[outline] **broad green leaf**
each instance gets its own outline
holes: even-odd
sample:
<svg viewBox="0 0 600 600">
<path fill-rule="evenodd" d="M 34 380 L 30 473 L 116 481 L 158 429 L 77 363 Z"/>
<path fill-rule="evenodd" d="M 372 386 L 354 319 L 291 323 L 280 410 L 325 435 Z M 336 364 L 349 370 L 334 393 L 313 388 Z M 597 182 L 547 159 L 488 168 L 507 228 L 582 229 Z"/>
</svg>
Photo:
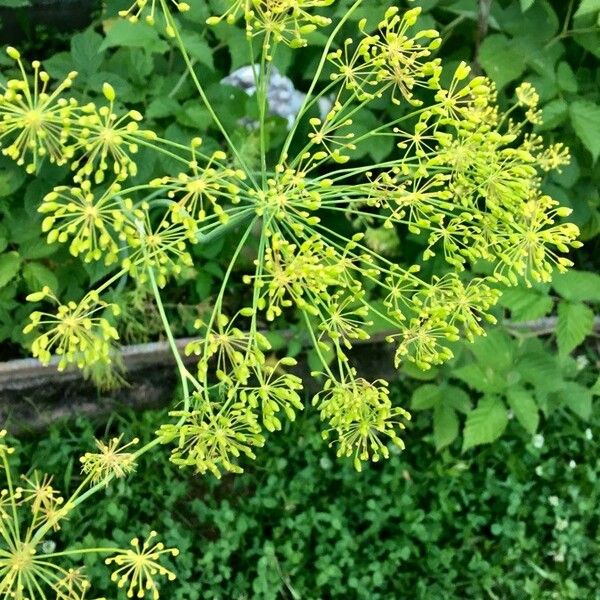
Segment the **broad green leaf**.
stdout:
<svg viewBox="0 0 600 600">
<path fill-rule="evenodd" d="M 172 116 L 180 110 L 180 105 L 175 99 L 167 96 L 162 97 L 158 97 L 151 102 L 146 111 L 146 117 L 149 119 L 159 119 Z"/>
<path fill-rule="evenodd" d="M 539 423 L 539 414 L 537 405 L 531 393 L 521 388 L 508 389 L 506 395 L 508 404 L 520 424 L 530 433 L 535 433 Z"/>
<path fill-rule="evenodd" d="M 0 0 L 0 7 L 5 8 L 20 8 L 32 5 L 30 0 Z"/>
<path fill-rule="evenodd" d="M 567 382 L 563 390 L 559 392 L 560 399 L 569 409 L 582 419 L 588 421 L 591 415 L 593 391 L 576 382 Z"/>
<path fill-rule="evenodd" d="M 583 144 L 591 153 L 595 162 L 600 154 L 600 105 L 588 100 L 578 100 L 570 104 L 570 112 L 571 122 L 576 133 Z"/>
<path fill-rule="evenodd" d="M 553 280 L 552 284 L 555 290 L 564 298 L 571 301 L 576 302 L 588 301 L 593 302 L 600 302 L 600 275 L 592 272 L 570 270 L 563 274 L 556 276 Z"/>
<path fill-rule="evenodd" d="M 427 384 L 419 386 L 413 393 L 411 400 L 411 409 L 416 410 L 423 410 L 430 409 L 440 403 L 441 397 L 441 391 L 440 386 L 432 384 Z"/>
<path fill-rule="evenodd" d="M 442 402 L 450 406 L 455 410 L 464 414 L 468 414 L 472 408 L 469 395 L 462 389 L 456 386 L 447 385 L 443 387 L 442 396 Z"/>
<path fill-rule="evenodd" d="M 143 22 L 136 23 L 132 23 L 125 19 L 121 19 L 114 22 L 110 27 L 102 44 L 99 49 L 100 52 L 113 47 L 125 47 L 144 48 L 150 52 L 155 53 L 164 53 L 168 51 L 169 47 L 165 41 L 161 40 L 156 29 Z"/>
<path fill-rule="evenodd" d="M 583 16 L 592 15 L 600 10 L 600 0 L 582 0 L 578 7 L 574 15 L 576 19 Z"/>
<path fill-rule="evenodd" d="M 538 289 L 517 287 L 504 290 L 499 303 L 511 311 L 511 318 L 514 322 L 537 319 L 544 316 L 551 311 L 553 304 L 552 298 L 546 293 Z"/>
<path fill-rule="evenodd" d="M 433 436 L 436 449 L 439 450 L 451 444 L 457 436 L 459 424 L 457 416 L 453 408 L 442 402 L 435 406 L 433 418 Z"/>
<path fill-rule="evenodd" d="M 523 382 L 529 383 L 538 389 L 545 392 L 551 392 L 561 388 L 564 383 L 556 357 L 547 351 L 527 351 L 517 360 L 516 369 L 520 374 Z"/>
<path fill-rule="evenodd" d="M 506 379 L 497 373 L 493 367 L 489 367 L 483 368 L 478 364 L 472 362 L 461 367 L 457 368 L 452 371 L 453 376 L 465 382 L 470 387 L 475 390 L 485 393 L 499 393 L 503 392 L 507 384 Z"/>
<path fill-rule="evenodd" d="M 186 31 L 182 33 L 182 38 L 187 51 L 196 61 L 206 66 L 211 70 L 214 70 L 214 64 L 212 50 L 210 46 L 203 36 L 196 32 L 190 31 Z"/>
<path fill-rule="evenodd" d="M 521 9 L 524 13 L 526 11 L 531 7 L 535 0 L 520 0 Z"/>
<path fill-rule="evenodd" d="M 44 265 L 38 262 L 31 262 L 24 265 L 23 270 L 23 276 L 28 286 L 30 292 L 35 292 L 41 290 L 45 285 L 55 292 L 58 290 L 58 280 L 54 272 Z"/>
<path fill-rule="evenodd" d="M 499 371 L 507 369 L 512 365 L 515 352 L 516 342 L 508 335 L 499 329 L 491 329 L 486 336 L 479 337 L 475 341 L 469 348 L 483 367 L 490 366 Z"/>
<path fill-rule="evenodd" d="M 543 106 L 541 118 L 542 118 L 542 123 L 536 126 L 536 131 L 545 131 L 556 127 L 564 122 L 569 115 L 569 104 L 563 99 L 554 99 Z"/>
<path fill-rule="evenodd" d="M 572 69 L 568 63 L 563 61 L 564 62 L 559 63 L 557 70 L 557 82 L 560 88 L 564 91 L 573 93 L 577 92 L 578 87 L 577 80 L 575 74 Z"/>
<path fill-rule="evenodd" d="M 595 383 L 590 390 L 592 394 L 596 396 L 600 396 L 600 377 L 599 375 Z"/>
<path fill-rule="evenodd" d="M 0 255 L 0 288 L 8 284 L 18 273 L 21 265 L 21 259 L 18 253 L 13 251 Z"/>
<path fill-rule="evenodd" d="M 580 303 L 573 303 L 566 301 L 560 301 L 558 308 L 558 320 L 556 334 L 559 351 L 563 354 L 567 354 L 583 342 L 593 329 L 594 319 L 594 314 L 592 310 L 584 304 Z"/>
<path fill-rule="evenodd" d="M 103 37 L 91 29 L 89 29 L 81 33 L 77 33 L 71 37 L 71 54 L 73 67 L 79 72 L 86 76 L 90 75 L 99 70 L 102 63 L 103 57 L 100 48 L 103 42 Z"/>
<path fill-rule="evenodd" d="M 479 61 L 489 77 L 493 79 L 499 89 L 502 89 L 505 85 L 521 76 L 525 70 L 525 62 L 521 53 L 515 46 L 512 40 L 502 34 L 492 34 L 485 38 L 480 48 Z"/>
<path fill-rule="evenodd" d="M 508 422 L 508 417 L 506 408 L 503 402 L 496 396 L 486 396 L 480 400 L 477 407 L 467 415 L 463 436 L 463 451 L 478 445 L 490 443 L 494 441 L 501 436 L 505 429 Z"/>
<path fill-rule="evenodd" d="M 16 165 L 16 163 L 9 159 L 4 157 L 0 157 L 0 198 L 8 196 L 18 190 L 24 182 L 26 178 L 26 174 L 24 169 Z"/>
</svg>

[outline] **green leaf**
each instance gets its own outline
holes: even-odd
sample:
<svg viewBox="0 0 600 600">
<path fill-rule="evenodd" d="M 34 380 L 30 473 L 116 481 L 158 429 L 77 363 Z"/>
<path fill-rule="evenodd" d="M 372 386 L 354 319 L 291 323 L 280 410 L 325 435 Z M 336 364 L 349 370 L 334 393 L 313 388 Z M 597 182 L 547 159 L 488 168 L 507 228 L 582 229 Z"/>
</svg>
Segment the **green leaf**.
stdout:
<svg viewBox="0 0 600 600">
<path fill-rule="evenodd" d="M 561 354 L 568 354 L 575 348 L 584 341 L 587 336 L 592 332 L 594 321 L 594 314 L 592 310 L 584 304 L 580 303 L 573 303 L 566 301 L 561 301 L 558 307 L 558 321 L 556 333 L 558 347 Z"/>
<path fill-rule="evenodd" d="M 514 356 L 515 342 L 510 336 L 499 329 L 491 329 L 486 336 L 478 337 L 470 347 L 471 352 L 474 354 L 480 364 L 485 367 L 489 366 L 498 371 L 506 370 L 512 365 Z"/>
<path fill-rule="evenodd" d="M 539 422 L 539 414 L 537 405 L 531 394 L 522 388 L 508 389 L 506 396 L 508 404 L 518 421 L 529 433 L 533 434 L 537 429 Z"/>
<path fill-rule="evenodd" d="M 0 255 L 0 288 L 8 284 L 18 273 L 21 265 L 21 258 L 18 253 L 13 251 Z"/>
<path fill-rule="evenodd" d="M 522 12 L 524 12 L 528 10 L 533 4 L 535 0 L 520 0 L 520 3 Z"/>
<path fill-rule="evenodd" d="M 507 384 L 505 378 L 496 373 L 493 367 L 488 367 L 484 370 L 479 364 L 473 363 L 469 363 L 452 371 L 453 376 L 463 381 L 471 388 L 484 393 L 498 393 L 503 392 Z"/>
<path fill-rule="evenodd" d="M 502 34 L 493 34 L 485 38 L 480 48 L 479 61 L 489 77 L 495 81 L 498 89 L 502 89 L 505 85 L 521 76 L 525 70 L 525 62 L 521 53 L 516 47 L 512 40 Z"/>
<path fill-rule="evenodd" d="M 592 272 L 571 270 L 555 277 L 552 284 L 555 290 L 564 298 L 571 301 L 576 302 L 588 301 L 593 302 L 600 302 L 600 275 Z"/>
<path fill-rule="evenodd" d="M 44 286 L 48 286 L 52 291 L 56 292 L 59 286 L 57 276 L 48 267 L 38 262 L 31 262 L 24 265 L 23 270 L 23 276 L 28 285 L 29 291 L 33 292 L 41 290 Z"/>
<path fill-rule="evenodd" d="M 214 65 L 212 49 L 203 36 L 196 32 L 184 31 L 182 34 L 182 38 L 187 51 L 196 61 L 206 66 L 211 70 L 214 70 Z"/>
<path fill-rule="evenodd" d="M 73 35 L 71 39 L 71 54 L 73 67 L 79 72 L 86 76 L 90 75 L 98 71 L 102 63 L 103 57 L 100 48 L 103 42 L 103 37 L 91 29 L 86 30 L 86 31 Z"/>
<path fill-rule="evenodd" d="M 508 422 L 508 417 L 506 408 L 503 402 L 496 396 L 485 396 L 479 402 L 477 408 L 470 412 L 467 417 L 463 434 L 463 451 L 478 445 L 490 443 L 494 441 L 501 436 L 505 429 Z"/>
<path fill-rule="evenodd" d="M 0 0 L 0 7 L 5 8 L 20 8 L 30 6 L 31 4 L 30 0 Z"/>
<path fill-rule="evenodd" d="M 583 16 L 592 15 L 596 12 L 600 11 L 600 0 L 582 0 L 576 11 L 573 18 L 578 18 Z"/>
<path fill-rule="evenodd" d="M 433 438 L 437 451 L 451 444 L 457 436 L 459 424 L 457 416 L 453 408 L 444 403 L 440 403 L 434 408 L 433 423 Z"/>
<path fill-rule="evenodd" d="M 570 112 L 571 122 L 576 133 L 583 144 L 591 153 L 595 162 L 600 154 L 600 106 L 596 103 L 586 100 L 577 100 L 570 105 Z"/>
<path fill-rule="evenodd" d="M 569 115 L 569 104 L 563 99 L 554 99 L 543 106 L 541 118 L 542 118 L 542 123 L 536 126 L 536 131 L 544 131 L 555 128 L 564 122 Z"/>
<path fill-rule="evenodd" d="M 411 409 L 416 410 L 425 410 L 430 409 L 440 403 L 441 397 L 441 391 L 439 385 L 428 384 L 420 386 L 413 392 L 411 400 Z"/>
<path fill-rule="evenodd" d="M 443 392 L 443 402 L 447 404 L 460 413 L 467 414 L 471 411 L 472 407 L 469 395 L 462 389 L 458 387 L 450 385 L 445 385 Z"/>
<path fill-rule="evenodd" d="M 180 108 L 179 103 L 173 98 L 166 96 L 162 97 L 158 97 L 151 102 L 146 111 L 146 117 L 149 119 L 160 119 L 174 115 Z"/>
<path fill-rule="evenodd" d="M 19 167 L 11 160 L 4 157 L 0 157 L 0 198 L 5 197 L 13 193 L 19 189 L 26 179 L 26 175 L 24 169 Z"/>
<path fill-rule="evenodd" d="M 536 319 L 544 316 L 551 311 L 553 304 L 552 298 L 546 293 L 538 289 L 532 288 L 524 288 L 516 287 L 505 290 L 500 299 L 500 304 L 511 311 L 511 319 L 516 322 L 521 321 Z"/>
<path fill-rule="evenodd" d="M 557 70 L 557 82 L 560 88 L 564 91 L 573 93 L 577 92 L 578 86 L 577 80 L 575 74 L 572 69 L 568 63 L 563 61 L 564 62 L 559 63 Z"/>
<path fill-rule="evenodd" d="M 570 381 L 566 383 L 564 389 L 559 392 L 561 400 L 570 410 L 582 419 L 586 421 L 590 418 L 592 411 L 592 403 L 593 391 L 578 383 Z"/>
<path fill-rule="evenodd" d="M 125 19 L 121 19 L 112 24 L 107 33 L 104 41 L 99 48 L 100 52 L 113 47 L 126 47 L 143 48 L 152 53 L 164 53 L 168 51 L 169 47 L 165 41 L 161 40 L 156 29 L 143 22 L 136 23 L 132 23 Z"/>
</svg>

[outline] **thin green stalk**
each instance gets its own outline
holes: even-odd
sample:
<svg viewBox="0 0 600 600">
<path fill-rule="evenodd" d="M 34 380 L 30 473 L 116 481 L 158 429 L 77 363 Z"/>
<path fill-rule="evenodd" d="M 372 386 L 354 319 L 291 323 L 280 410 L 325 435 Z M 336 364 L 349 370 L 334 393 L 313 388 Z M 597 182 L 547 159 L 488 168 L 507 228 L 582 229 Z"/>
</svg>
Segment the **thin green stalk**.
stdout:
<svg viewBox="0 0 600 600">
<path fill-rule="evenodd" d="M 279 162 L 283 163 L 286 157 L 292 140 L 301 120 L 304 115 L 318 81 L 322 72 L 333 41 L 345 23 L 360 5 L 363 0 L 356 0 L 340 20 L 330 35 L 326 43 L 318 66 L 310 86 L 303 103 L 297 115 L 293 125 L 285 141 L 280 155 Z"/>
</svg>

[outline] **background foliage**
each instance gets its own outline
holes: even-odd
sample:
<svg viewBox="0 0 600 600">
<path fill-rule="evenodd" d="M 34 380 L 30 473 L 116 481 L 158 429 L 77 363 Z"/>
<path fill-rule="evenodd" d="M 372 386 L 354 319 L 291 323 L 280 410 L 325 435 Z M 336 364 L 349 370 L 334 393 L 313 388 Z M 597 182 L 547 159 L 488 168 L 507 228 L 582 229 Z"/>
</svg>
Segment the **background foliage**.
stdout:
<svg viewBox="0 0 600 600">
<path fill-rule="evenodd" d="M 423 375 L 407 366 L 405 374 L 415 379 L 394 393 L 410 399 L 416 418 L 405 453 L 359 475 L 334 460 L 309 416 L 277 438 L 246 475 L 219 483 L 186 479 L 160 454 L 136 476 L 65 527 L 65 539 L 123 538 L 142 524 L 170 532 L 167 543 L 180 546 L 179 581 L 170 592 L 171 598 L 383 598 L 410 593 L 419 598 L 598 598 L 598 477 L 600 469 L 598 417 L 593 402 L 600 393 L 597 338 L 592 335 L 600 304 L 600 165 L 600 0 L 494 0 L 486 18 L 474 0 L 419 0 L 425 11 L 423 25 L 439 28 L 445 38 L 440 53 L 451 61 L 469 60 L 496 81 L 501 103 L 510 98 L 517 81 L 530 80 L 542 97 L 544 123 L 540 131 L 551 141 L 567 141 L 573 155 L 571 165 L 543 182 L 548 193 L 572 208 L 586 245 L 574 255 L 577 270 L 556 279 L 553 285 L 516 288 L 505 293 L 497 317 L 509 320 L 472 345 L 458 347 L 454 362 Z M 108 0 L 102 16 L 89 28 L 74 35 L 30 40 L 24 49 L 30 58 L 42 58 L 51 76 L 61 78 L 74 67 L 81 73 L 73 90 L 81 98 L 95 98 L 105 80 L 112 84 L 121 100 L 145 113 L 150 127 L 182 143 L 201 132 L 207 147 L 216 146 L 217 134 L 169 44 L 154 29 L 113 19 L 126 2 Z M 58 245 L 48 246 L 41 235 L 37 206 L 46 191 L 68 179 L 66 169 L 45 165 L 38 179 L 29 179 L 7 159 L 0 157 L 0 360 L 28 353 L 22 327 L 31 309 L 22 299 L 47 284 L 64 297 L 77 297 L 103 275 L 102 267 L 85 265 Z M 246 40 L 238 30 L 219 26 L 209 31 L 202 25 L 209 9 L 202 1 L 182 18 L 186 42 L 209 96 L 249 162 L 257 159 L 258 141 L 238 121 L 254 113 L 254 103 L 241 92 L 218 83 L 246 57 Z M 228 253 L 221 240 L 201 249 L 202 272 L 188 271 L 184 281 L 169 290 L 169 309 L 181 335 L 187 332 L 212 295 Z M 25 441 L 22 459 L 55 471 L 58 484 L 73 486 L 77 465 L 73 457 L 92 444 L 95 425 L 82 421 L 72 426 L 53 429 L 46 440 Z M 124 283 L 121 290 L 131 314 L 123 333 L 125 341 L 142 341 L 155 334 L 156 314 L 145 293 Z M 374 229 L 370 238 L 400 262 L 413 262 L 423 247 L 418 235 L 390 241 Z M 307 50 L 294 55 L 283 51 L 276 66 L 301 88 L 317 51 Z M 119 431 L 148 438 L 164 415 L 115 417 Z M 167 164 L 141 159 L 140 180 L 159 174 Z M 270 142 L 276 146 L 287 124 L 274 116 L 270 119 Z M 381 161 L 392 149 L 379 146 L 356 150 Z M 371 17 L 389 2 L 373 0 L 356 17 Z M 364 110 L 359 125 L 368 130 L 377 116 Z M 0 78 L 7 78 L 11 67 L 1 54 Z M 342 12 L 349 2 L 341 0 L 333 10 Z M 443 268 L 434 262 L 426 266 L 430 273 Z M 521 327 L 533 320 L 537 329 Z"/>
<path fill-rule="evenodd" d="M 179 472 L 162 453 L 156 453 L 141 463 L 137 475 L 108 489 L 105 496 L 65 523 L 60 542 L 90 544 L 113 539 L 126 542 L 131 532 L 151 528 L 165 532 L 165 543 L 181 548 L 176 567 L 179 578 L 170 588 L 163 588 L 166 597 L 180 600 L 217 599 L 401 598 L 407 596 L 425 600 L 474 598 L 597 599 L 600 567 L 598 513 L 600 465 L 600 422 L 596 415 L 587 429 L 578 419 L 560 410 L 549 419 L 543 434 L 532 438 L 512 420 L 505 439 L 493 445 L 459 454 L 457 446 L 438 454 L 428 437 L 429 421 L 420 416 L 409 430 L 410 438 L 426 440 L 408 445 L 407 450 L 357 475 L 350 464 L 342 464 L 319 436 L 317 420 L 303 416 L 293 427 L 269 440 L 269 449 L 247 465 L 246 474 L 226 477 L 220 482 Z M 112 429 L 149 440 L 165 414 L 152 412 L 141 415 L 126 414 L 96 431 L 90 422 L 82 420 L 69 427 L 54 427 L 45 440 L 24 443 L 22 459 L 56 473 L 55 485 L 73 487 L 77 482 L 77 453 L 93 444 L 93 435 L 108 435 Z M 103 563 L 90 563 L 90 576 L 111 591 Z M 395 395 L 407 392 L 396 388 Z"/>
<path fill-rule="evenodd" d="M 515 327 L 501 327 L 488 338 L 466 348 L 451 365 L 423 375 L 407 367 L 407 375 L 454 384 L 428 398 L 427 387 L 417 390 L 412 407 L 431 410 L 439 447 L 449 444 L 458 433 L 464 413 L 468 432 L 465 446 L 492 441 L 502 433 L 511 409 L 528 432 L 536 432 L 540 418 L 566 399 L 581 418 L 589 418 L 597 363 L 595 343 L 581 346 L 598 324 L 594 317 L 600 304 L 600 277 L 597 273 L 600 232 L 600 169 L 598 160 L 600 135 L 599 0 L 499 0 L 477 3 L 472 0 L 422 0 L 421 27 L 438 27 L 444 39 L 440 52 L 450 64 L 466 58 L 496 81 L 501 105 L 510 98 L 517 81 L 531 81 L 542 97 L 544 124 L 540 129 L 550 141 L 567 141 L 573 156 L 571 164 L 544 182 L 546 192 L 574 209 L 573 220 L 580 226 L 586 245 L 574 255 L 577 270 L 555 280 L 554 285 L 514 288 L 505 294 L 497 314 L 500 321 L 507 317 Z M 52 77 L 61 78 L 74 68 L 80 72 L 73 91 L 80 98 L 96 98 L 105 80 L 112 84 L 121 100 L 146 114 L 149 127 L 174 140 L 186 143 L 200 132 L 207 148 L 216 147 L 218 135 L 205 108 L 196 101 L 194 91 L 177 54 L 153 27 L 114 19 L 127 2 L 108 0 L 101 15 L 84 31 L 46 41 L 41 49 L 33 38 L 25 48 L 32 56 L 45 56 L 44 65 Z M 38 178 L 29 178 L 3 156 L 0 160 L 0 342 L 0 359 L 26 353 L 29 341 L 21 331 L 32 306 L 22 302 L 26 294 L 47 285 L 64 298 L 77 298 L 104 274 L 102 265 L 87 265 L 57 244 L 47 245 L 40 232 L 39 200 L 46 192 L 69 177 L 67 169 L 45 164 Z M 222 78 L 244 63 L 248 48 L 243 31 L 223 25 L 208 29 L 203 24 L 212 3 L 197 3 L 181 17 L 184 39 L 209 97 L 248 162 L 257 161 L 258 139 L 239 120 L 255 113 L 255 102 L 240 90 L 219 84 Z M 206 246 L 194 247 L 203 269 L 190 269 L 167 291 L 170 316 L 179 334 L 191 333 L 193 321 L 207 307 L 229 256 L 222 238 Z M 121 334 L 126 342 L 146 341 L 158 332 L 156 312 L 146 292 L 124 280 L 114 301 L 128 308 Z M 387 230 L 371 229 L 368 240 L 400 263 L 417 263 L 425 240 L 414 233 L 395 240 Z M 295 53 L 283 47 L 275 65 L 301 89 L 325 38 L 315 32 L 315 46 Z M 149 154 L 140 159 L 140 181 L 162 174 L 170 159 Z M 542 341 L 529 340 L 517 322 L 543 319 L 554 316 L 540 332 Z M 366 153 L 382 161 L 392 150 L 391 146 L 358 147 L 352 159 L 359 162 Z M 270 144 L 276 146 L 285 132 L 286 121 L 274 116 L 269 119 Z M 374 19 L 389 2 L 378 0 L 365 4 L 354 17 Z M 355 126 L 368 130 L 379 116 L 365 109 L 356 116 Z M 444 272 L 443 262 L 434 260 L 423 265 L 428 274 Z M 341 0 L 331 9 L 337 16 L 346 10 L 349 0 Z M 1 64 L 0 78 L 9 75 L 8 62 Z M 375 108 L 384 112 L 404 109 L 383 105 Z M 464 401 L 465 390 L 474 391 L 473 401 Z M 235 279 L 229 293 L 238 294 Z M 504 357 L 497 365 L 494 354 Z"/>
</svg>

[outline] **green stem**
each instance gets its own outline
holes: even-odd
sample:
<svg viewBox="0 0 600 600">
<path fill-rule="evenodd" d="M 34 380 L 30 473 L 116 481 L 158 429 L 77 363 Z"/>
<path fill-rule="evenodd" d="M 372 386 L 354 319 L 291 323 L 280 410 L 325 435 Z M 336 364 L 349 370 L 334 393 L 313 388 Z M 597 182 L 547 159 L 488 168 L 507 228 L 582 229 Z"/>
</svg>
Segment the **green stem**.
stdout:
<svg viewBox="0 0 600 600">
<path fill-rule="evenodd" d="M 231 139 L 225 128 L 213 108 L 195 72 L 193 64 L 188 54 L 178 28 L 174 26 L 173 28 L 177 45 L 196 88 L 203 102 L 214 122 L 221 132 L 231 150 L 251 180 L 256 185 L 252 172 L 247 166 L 245 161 Z M 163 0 L 160 1 L 164 9 L 168 11 L 168 9 L 165 5 Z"/>
<path fill-rule="evenodd" d="M 330 35 L 323 50 L 319 64 L 303 103 L 297 115 L 293 125 L 286 139 L 280 155 L 279 163 L 284 162 L 292 140 L 301 120 L 304 115 L 327 59 L 327 56 L 335 38 L 345 23 L 360 5 L 363 0 L 356 0 L 340 20 Z"/>
</svg>

